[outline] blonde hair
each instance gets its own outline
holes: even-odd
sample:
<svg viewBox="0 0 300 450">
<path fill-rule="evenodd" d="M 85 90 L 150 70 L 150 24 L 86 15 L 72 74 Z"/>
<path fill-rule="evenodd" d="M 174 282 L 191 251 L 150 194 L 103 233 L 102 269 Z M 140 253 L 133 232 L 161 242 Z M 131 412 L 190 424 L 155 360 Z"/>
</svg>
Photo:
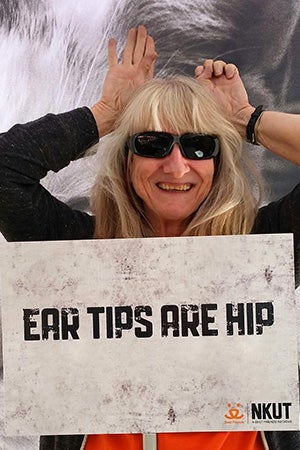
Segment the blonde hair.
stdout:
<svg viewBox="0 0 300 450">
<path fill-rule="evenodd" d="M 253 167 L 245 169 L 245 153 L 241 137 L 214 102 L 206 87 L 186 76 L 169 79 L 155 79 L 141 86 L 135 93 L 123 111 L 113 132 L 105 138 L 100 150 L 102 155 L 99 171 L 91 196 L 91 207 L 96 219 L 94 238 L 130 238 L 154 236 L 154 232 L 145 215 L 142 202 L 133 189 L 130 180 L 130 169 L 132 154 L 125 151 L 128 136 L 141 131 L 166 129 L 168 127 L 178 134 L 185 132 L 197 132 L 217 135 L 220 141 L 220 154 L 218 158 L 212 189 L 192 217 L 182 235 L 188 236 L 205 235 L 243 234 L 251 232 L 257 212 L 257 202 L 252 191 L 249 175 L 256 181 L 258 176 Z"/>
</svg>

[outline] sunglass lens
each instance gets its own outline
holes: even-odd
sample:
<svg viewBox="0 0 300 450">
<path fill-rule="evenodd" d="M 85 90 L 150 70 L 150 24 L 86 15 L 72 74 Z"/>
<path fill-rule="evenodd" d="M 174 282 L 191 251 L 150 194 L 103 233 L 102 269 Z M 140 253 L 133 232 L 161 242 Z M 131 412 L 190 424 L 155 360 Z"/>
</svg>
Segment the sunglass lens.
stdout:
<svg viewBox="0 0 300 450">
<path fill-rule="evenodd" d="M 134 144 L 135 144 L 135 149 L 137 153 L 141 156 L 149 157 L 158 158 L 164 157 L 167 153 L 169 148 L 172 141 L 172 137 L 162 133 L 153 133 L 149 132 L 147 133 L 142 133 L 136 136 Z"/>
<path fill-rule="evenodd" d="M 206 135 L 190 135 L 189 134 L 181 136 L 181 143 L 187 158 L 194 159 L 206 159 L 211 158 L 214 154 L 216 147 L 216 142 L 214 137 Z"/>
</svg>

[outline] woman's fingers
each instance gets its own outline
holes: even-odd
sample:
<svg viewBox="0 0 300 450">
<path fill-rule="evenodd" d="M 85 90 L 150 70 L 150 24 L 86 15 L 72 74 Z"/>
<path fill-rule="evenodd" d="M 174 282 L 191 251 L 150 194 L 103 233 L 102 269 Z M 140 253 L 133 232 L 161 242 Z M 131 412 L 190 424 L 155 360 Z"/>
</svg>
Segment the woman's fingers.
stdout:
<svg viewBox="0 0 300 450">
<path fill-rule="evenodd" d="M 112 67 L 118 64 L 118 60 L 116 44 L 116 40 L 112 38 L 110 38 L 108 44 L 108 66 L 111 67 Z"/>
<path fill-rule="evenodd" d="M 143 57 L 145 53 L 147 42 L 147 31 L 145 27 L 141 25 L 137 28 L 135 47 L 132 56 L 132 63 L 134 64 L 138 64 L 141 60 Z"/>
<path fill-rule="evenodd" d="M 128 33 L 124 50 L 123 55 L 122 62 L 126 65 L 139 64 L 146 53 L 150 54 L 154 47 L 154 41 L 149 39 L 145 26 L 141 25 L 135 28 L 130 29 Z"/>
<path fill-rule="evenodd" d="M 213 75 L 213 65 L 214 63 L 212 59 L 208 59 L 204 61 L 203 65 L 196 66 L 195 73 L 196 78 L 207 79 L 211 79 Z"/>
<path fill-rule="evenodd" d="M 225 68 L 225 74 L 228 79 L 233 78 L 233 76 L 239 73 L 238 70 L 237 66 L 231 63 L 227 63 L 229 64 L 226 64 L 224 70 Z"/>
<path fill-rule="evenodd" d="M 137 32 L 137 28 L 131 28 L 128 33 L 125 46 L 123 53 L 123 63 L 128 65 L 132 64 L 134 50 L 136 45 Z"/>
<path fill-rule="evenodd" d="M 211 59 L 208 59 L 204 61 L 203 65 L 200 65 L 195 68 L 195 74 L 196 78 L 209 79 L 213 77 L 219 77 L 225 75 L 229 79 L 233 77 L 238 71 L 237 67 L 231 63 L 227 63 L 221 60 L 217 60 L 215 61 Z"/>
<path fill-rule="evenodd" d="M 195 70 L 195 76 L 196 78 L 201 76 L 204 70 L 204 66 L 202 65 L 200 65 L 196 67 Z"/>
<path fill-rule="evenodd" d="M 220 60 L 215 60 L 217 61 L 213 61 L 213 72 L 214 76 L 219 76 L 224 75 L 222 74 L 226 72 L 225 71 L 226 63 L 224 61 Z"/>
<path fill-rule="evenodd" d="M 145 53 L 142 61 L 144 73 L 145 73 L 145 78 L 149 80 L 149 79 L 153 79 L 155 62 L 157 58 L 157 55 L 155 49 L 155 45 L 154 40 L 151 36 L 147 36 L 146 46 L 145 49 Z"/>
<path fill-rule="evenodd" d="M 146 41 L 144 56 L 151 56 L 155 59 L 157 55 L 155 49 L 155 44 L 154 40 L 151 35 L 150 37 L 148 34 Z"/>
</svg>

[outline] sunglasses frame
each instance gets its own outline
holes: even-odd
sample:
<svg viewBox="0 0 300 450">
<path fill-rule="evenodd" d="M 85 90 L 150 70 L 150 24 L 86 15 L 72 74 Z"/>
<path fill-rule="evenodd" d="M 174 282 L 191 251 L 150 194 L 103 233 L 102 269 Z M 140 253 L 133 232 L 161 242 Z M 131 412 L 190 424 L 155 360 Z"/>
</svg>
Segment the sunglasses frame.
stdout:
<svg viewBox="0 0 300 450">
<path fill-rule="evenodd" d="M 172 151 L 174 145 L 176 142 L 179 146 L 182 156 L 188 159 L 195 160 L 205 160 L 214 158 L 218 156 L 220 148 L 220 144 L 219 139 L 216 135 L 210 135 L 202 133 L 186 133 L 179 135 L 175 135 L 171 133 L 160 131 L 145 131 L 130 136 L 127 140 L 127 147 L 135 154 L 141 157 L 161 159 L 169 155 Z M 172 141 L 167 149 L 162 156 L 152 155 L 145 155 L 140 153 L 136 148 L 135 141 L 137 137 L 143 135 L 147 135 L 147 134 L 156 136 L 161 135 L 168 137 L 172 137 Z M 201 136 L 208 137 L 213 139 L 215 144 L 215 148 L 211 156 L 205 157 L 200 157 L 192 158 L 187 155 L 185 151 L 181 142 L 182 137 L 186 136 Z"/>
</svg>

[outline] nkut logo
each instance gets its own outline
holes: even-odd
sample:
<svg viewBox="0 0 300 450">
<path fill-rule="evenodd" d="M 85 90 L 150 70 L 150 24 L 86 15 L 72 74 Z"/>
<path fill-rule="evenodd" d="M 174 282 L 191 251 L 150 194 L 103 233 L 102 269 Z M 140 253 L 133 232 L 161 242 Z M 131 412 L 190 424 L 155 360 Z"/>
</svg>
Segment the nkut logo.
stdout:
<svg viewBox="0 0 300 450">
<path fill-rule="evenodd" d="M 292 402 L 265 403 L 262 402 L 258 403 L 249 403 L 241 405 L 240 403 L 227 403 L 227 411 L 224 415 L 225 421 L 224 423 L 228 425 L 236 424 L 255 423 L 255 424 L 262 423 L 292 423 L 291 414 Z"/>
<path fill-rule="evenodd" d="M 251 415 L 252 421 L 258 422 L 261 421 L 290 421 L 290 409 L 293 403 L 287 402 L 284 403 L 251 403 Z"/>
</svg>

